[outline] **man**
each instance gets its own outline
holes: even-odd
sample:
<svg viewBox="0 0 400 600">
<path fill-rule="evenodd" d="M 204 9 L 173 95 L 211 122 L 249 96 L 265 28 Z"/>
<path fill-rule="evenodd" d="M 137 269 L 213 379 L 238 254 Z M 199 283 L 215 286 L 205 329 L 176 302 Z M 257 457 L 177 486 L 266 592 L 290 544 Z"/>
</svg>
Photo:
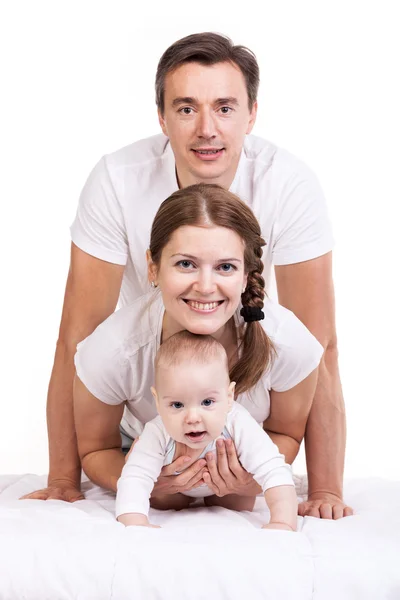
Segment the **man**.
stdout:
<svg viewBox="0 0 400 600">
<path fill-rule="evenodd" d="M 332 238 L 323 195 L 313 174 L 297 159 L 262 139 L 250 135 L 257 115 L 258 66 L 254 55 L 246 48 L 232 45 L 229 39 L 217 34 L 206 33 L 189 36 L 173 44 L 161 57 L 156 76 L 156 100 L 162 134 L 136 143 L 102 159 L 92 171 L 82 193 L 72 232 L 71 264 L 67 283 L 60 331 L 49 389 L 47 413 L 49 437 L 50 465 L 48 488 L 29 494 L 30 498 L 55 498 L 72 501 L 82 498 L 80 490 L 80 466 L 75 435 L 72 404 L 73 358 L 77 343 L 88 335 L 114 311 L 119 297 L 122 306 L 148 290 L 145 256 L 152 220 L 161 202 L 175 190 L 199 182 L 216 183 L 234 192 L 251 206 L 260 223 L 267 247 L 263 257 L 267 282 L 274 263 L 279 301 L 297 315 L 324 346 L 325 352 L 320 368 L 317 390 L 307 426 L 305 442 L 309 484 L 309 500 L 299 506 L 299 514 L 326 518 L 339 518 L 353 513 L 341 499 L 345 441 L 345 416 L 338 369 L 331 262 Z M 222 449 L 221 472 L 215 478 L 229 479 L 229 456 Z"/>
</svg>

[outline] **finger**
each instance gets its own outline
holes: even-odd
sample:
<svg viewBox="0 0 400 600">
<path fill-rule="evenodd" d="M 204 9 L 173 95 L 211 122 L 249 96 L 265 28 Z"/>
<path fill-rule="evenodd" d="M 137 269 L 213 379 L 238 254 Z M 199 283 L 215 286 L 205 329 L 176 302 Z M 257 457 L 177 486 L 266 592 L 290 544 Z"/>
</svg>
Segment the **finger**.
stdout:
<svg viewBox="0 0 400 600">
<path fill-rule="evenodd" d="M 162 476 L 167 476 L 174 475 L 176 472 L 183 471 L 191 477 L 205 466 L 206 461 L 203 459 L 198 460 L 187 468 L 185 468 L 191 459 L 187 456 L 182 456 L 177 459 L 168 465 L 164 466 L 161 472 Z"/>
<path fill-rule="evenodd" d="M 85 499 L 83 494 L 77 491 L 75 492 L 66 492 L 65 497 L 66 495 L 65 500 L 72 503 L 78 501 L 83 500 Z"/>
<path fill-rule="evenodd" d="M 225 440 L 225 445 L 227 457 L 228 465 L 231 472 L 236 476 L 238 476 L 242 474 L 244 470 L 238 459 L 235 446 L 232 440 L 229 439 Z"/>
<path fill-rule="evenodd" d="M 218 467 L 216 466 L 221 477 L 226 481 L 232 474 L 229 468 L 227 453 L 225 445 L 224 440 L 217 440 L 216 446 L 217 452 L 217 461 Z M 215 465 L 215 460 L 214 463 Z"/>
<path fill-rule="evenodd" d="M 307 507 L 305 502 L 300 502 L 298 506 L 298 515 L 303 517 L 307 515 L 306 514 Z"/>
<path fill-rule="evenodd" d="M 185 492 L 193 488 L 197 484 L 203 480 L 204 475 L 206 471 L 207 470 L 203 468 L 202 470 L 197 473 L 191 478 L 183 483 L 182 484 L 182 488 Z"/>
<path fill-rule="evenodd" d="M 208 472 L 206 472 L 205 474 L 204 472 L 203 478 L 205 483 L 211 490 L 215 495 L 220 496 L 220 491 L 218 487 L 214 484 Z"/>
<path fill-rule="evenodd" d="M 213 453 L 207 453 L 206 458 L 207 462 L 207 466 L 212 482 L 219 488 L 226 484 L 225 483 L 221 477 L 217 467 L 215 457 Z"/>
<path fill-rule="evenodd" d="M 20 499 L 31 499 L 46 500 L 48 496 L 48 492 L 44 491 L 36 491 L 38 492 L 33 492 L 25 495 Z"/>
<path fill-rule="evenodd" d="M 344 517 L 351 516 L 355 513 L 354 512 L 352 508 L 347 506 L 344 509 L 344 513 L 343 515 Z"/>
<path fill-rule="evenodd" d="M 319 508 L 313 505 L 309 505 L 306 510 L 304 516 L 309 516 L 314 517 L 319 519 L 320 517 L 320 515 Z"/>
<path fill-rule="evenodd" d="M 323 519 L 327 519 L 332 520 L 332 505 L 328 503 L 322 503 L 319 508 L 320 517 Z"/>
<path fill-rule="evenodd" d="M 334 520 L 342 518 L 344 515 L 344 507 L 341 503 L 341 505 L 334 505 L 332 509 L 332 515 Z"/>
</svg>

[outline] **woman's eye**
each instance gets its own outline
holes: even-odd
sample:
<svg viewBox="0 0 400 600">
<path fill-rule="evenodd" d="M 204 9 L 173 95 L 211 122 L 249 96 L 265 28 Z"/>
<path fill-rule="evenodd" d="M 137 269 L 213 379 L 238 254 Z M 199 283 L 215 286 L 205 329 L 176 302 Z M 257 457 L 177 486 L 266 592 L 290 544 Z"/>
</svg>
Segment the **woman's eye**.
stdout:
<svg viewBox="0 0 400 600">
<path fill-rule="evenodd" d="M 206 399 L 202 401 L 202 405 L 208 407 L 212 405 L 214 401 L 211 399 Z"/>
<path fill-rule="evenodd" d="M 219 269 L 224 272 L 227 273 L 232 272 L 230 271 L 236 270 L 236 266 L 235 268 L 232 264 L 227 263 L 219 266 Z"/>
<path fill-rule="evenodd" d="M 175 402 L 171 404 L 172 407 L 178 409 L 182 408 L 183 406 L 184 405 L 180 402 Z"/>
<path fill-rule="evenodd" d="M 182 260 L 180 261 L 176 264 L 184 269 L 188 269 L 193 266 L 193 263 L 190 261 L 186 260 Z"/>
</svg>

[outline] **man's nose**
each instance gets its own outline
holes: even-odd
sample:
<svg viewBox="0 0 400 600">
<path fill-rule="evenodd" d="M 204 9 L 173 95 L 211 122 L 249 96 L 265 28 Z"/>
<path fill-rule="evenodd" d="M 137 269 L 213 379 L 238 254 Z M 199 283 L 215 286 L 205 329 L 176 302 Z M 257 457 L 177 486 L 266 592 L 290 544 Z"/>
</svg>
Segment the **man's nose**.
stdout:
<svg viewBox="0 0 400 600">
<path fill-rule="evenodd" d="M 199 111 L 197 126 L 197 135 L 202 138 L 206 140 L 210 140 L 216 136 L 216 131 L 215 118 L 213 114 L 207 110 Z"/>
</svg>

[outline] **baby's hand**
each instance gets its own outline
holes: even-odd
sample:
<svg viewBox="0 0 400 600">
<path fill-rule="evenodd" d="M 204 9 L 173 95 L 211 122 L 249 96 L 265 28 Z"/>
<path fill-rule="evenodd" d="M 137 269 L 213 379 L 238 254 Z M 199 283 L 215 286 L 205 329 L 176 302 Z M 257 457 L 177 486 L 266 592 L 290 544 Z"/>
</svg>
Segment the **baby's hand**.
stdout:
<svg viewBox="0 0 400 600">
<path fill-rule="evenodd" d="M 153 528 L 160 528 L 160 526 L 149 523 L 147 516 L 137 513 L 126 513 L 119 516 L 117 520 L 126 526 L 139 526 Z"/>
<path fill-rule="evenodd" d="M 296 531 L 288 524 L 281 522 L 270 522 L 269 524 L 265 525 L 263 525 L 262 529 L 274 529 L 279 530 Z"/>
</svg>

